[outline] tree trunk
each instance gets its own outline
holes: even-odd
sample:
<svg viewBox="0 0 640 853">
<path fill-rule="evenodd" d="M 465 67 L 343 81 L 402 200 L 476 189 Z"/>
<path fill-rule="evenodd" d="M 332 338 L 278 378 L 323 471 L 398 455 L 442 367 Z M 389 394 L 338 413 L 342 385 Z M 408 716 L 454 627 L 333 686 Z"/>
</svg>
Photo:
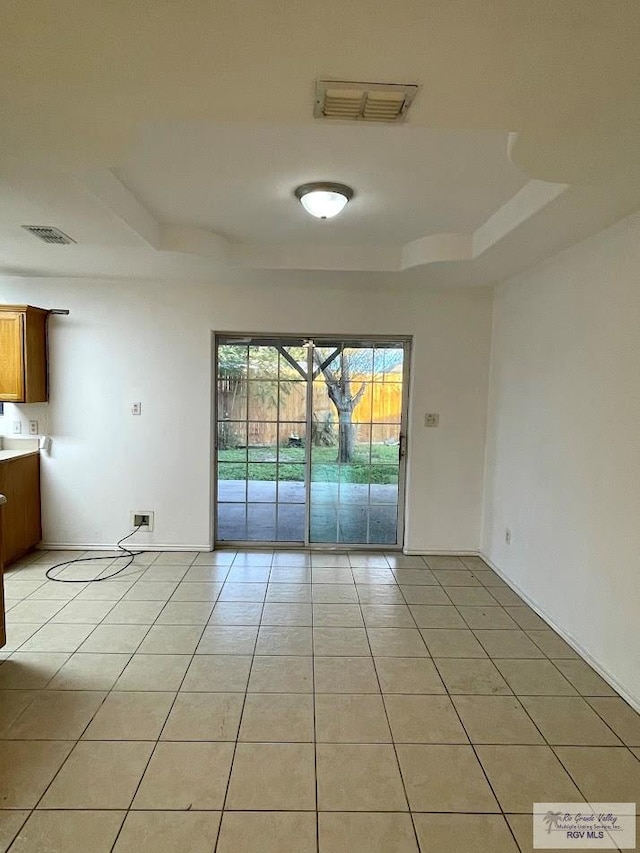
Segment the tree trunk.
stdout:
<svg viewBox="0 0 640 853">
<path fill-rule="evenodd" d="M 350 408 L 339 411 L 339 437 L 338 456 L 337 461 L 340 463 L 351 463 L 354 457 L 355 443 L 355 429 L 352 423 L 352 413 Z"/>
</svg>

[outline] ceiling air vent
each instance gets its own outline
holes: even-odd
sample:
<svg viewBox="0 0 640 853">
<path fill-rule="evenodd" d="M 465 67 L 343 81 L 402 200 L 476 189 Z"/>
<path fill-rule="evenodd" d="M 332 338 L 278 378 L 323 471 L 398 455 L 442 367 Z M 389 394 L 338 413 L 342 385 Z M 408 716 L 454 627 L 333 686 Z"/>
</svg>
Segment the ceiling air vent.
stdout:
<svg viewBox="0 0 640 853">
<path fill-rule="evenodd" d="M 403 121 L 409 108 L 418 90 L 418 86 L 414 84 L 403 85 L 399 84 L 366 83 L 320 80 L 316 84 L 316 96 L 314 110 L 314 117 L 347 121 L 373 121 L 390 123 Z"/>
<path fill-rule="evenodd" d="M 53 244 L 64 245 L 77 242 L 71 238 L 59 229 L 55 227 L 47 226 L 38 226 L 25 225 L 20 226 L 46 243 Z"/>
</svg>

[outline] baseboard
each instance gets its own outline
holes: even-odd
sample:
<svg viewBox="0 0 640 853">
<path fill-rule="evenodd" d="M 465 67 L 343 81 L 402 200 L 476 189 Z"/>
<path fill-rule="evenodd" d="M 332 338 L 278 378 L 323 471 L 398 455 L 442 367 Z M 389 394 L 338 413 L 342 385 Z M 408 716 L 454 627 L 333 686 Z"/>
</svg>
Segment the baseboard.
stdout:
<svg viewBox="0 0 640 853">
<path fill-rule="evenodd" d="M 210 543 L 204 544 L 182 545 L 136 542 L 129 541 L 132 550 L 159 551 L 184 552 L 198 551 L 199 552 L 208 552 L 212 550 Z M 107 543 L 64 543 L 56 542 L 50 543 L 42 541 L 36 546 L 36 550 L 55 550 L 95 551 L 112 550 L 116 547 L 113 542 Z"/>
<path fill-rule="evenodd" d="M 633 695 L 596 659 L 584 648 L 580 642 L 551 618 L 515 583 L 496 565 L 484 554 L 484 553 L 480 552 L 478 554 L 503 581 L 519 596 L 557 633 L 619 694 L 635 710 L 640 713 L 640 698 Z"/>
<path fill-rule="evenodd" d="M 478 550 L 456 550 L 434 549 L 423 549 L 419 550 L 403 548 L 402 553 L 408 556 L 479 556 Z"/>
</svg>

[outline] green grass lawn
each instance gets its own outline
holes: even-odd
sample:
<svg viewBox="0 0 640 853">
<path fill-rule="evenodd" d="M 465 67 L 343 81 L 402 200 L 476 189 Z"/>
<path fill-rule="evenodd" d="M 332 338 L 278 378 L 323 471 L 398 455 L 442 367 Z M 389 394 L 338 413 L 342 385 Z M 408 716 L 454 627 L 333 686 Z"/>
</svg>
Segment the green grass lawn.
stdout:
<svg viewBox="0 0 640 853">
<path fill-rule="evenodd" d="M 354 462 L 348 465 L 337 465 L 338 447 L 310 447 L 312 460 L 313 481 L 362 483 L 395 484 L 398 478 L 398 446 L 360 444 L 356 446 Z M 306 448 L 278 447 L 274 445 L 266 447 L 239 448 L 218 450 L 218 478 L 222 480 L 229 479 L 242 479 L 272 481 L 276 479 L 276 463 L 279 454 L 279 468 L 277 476 L 279 480 L 294 481 L 305 481 Z"/>
</svg>

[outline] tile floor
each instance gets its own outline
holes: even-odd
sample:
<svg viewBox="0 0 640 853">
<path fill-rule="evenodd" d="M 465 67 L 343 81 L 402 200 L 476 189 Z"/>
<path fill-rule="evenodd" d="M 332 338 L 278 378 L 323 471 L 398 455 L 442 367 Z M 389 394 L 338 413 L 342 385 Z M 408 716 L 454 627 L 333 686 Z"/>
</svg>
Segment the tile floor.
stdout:
<svg viewBox="0 0 640 853">
<path fill-rule="evenodd" d="M 532 849 L 529 813 L 534 801 L 640 801 L 640 717 L 478 558 L 408 557 L 387 553 L 214 552 L 145 554 L 115 579 L 93 584 L 57 584 L 45 580 L 45 569 L 71 554 L 37 552 L 6 572 L 8 643 L 0 655 L 0 853 L 188 853 L 529 853 Z M 72 570 L 87 578 L 110 572 L 119 564 L 106 562 Z"/>
</svg>

